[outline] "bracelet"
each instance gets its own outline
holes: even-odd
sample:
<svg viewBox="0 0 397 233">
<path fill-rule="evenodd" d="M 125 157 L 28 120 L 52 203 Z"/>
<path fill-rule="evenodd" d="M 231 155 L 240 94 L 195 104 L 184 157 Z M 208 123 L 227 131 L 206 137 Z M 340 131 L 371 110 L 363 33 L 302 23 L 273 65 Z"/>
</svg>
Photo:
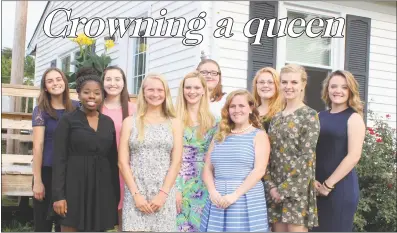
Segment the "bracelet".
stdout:
<svg viewBox="0 0 397 233">
<path fill-rule="evenodd" d="M 160 192 L 162 192 L 168 196 L 168 193 L 163 190 L 164 189 L 159 189 Z"/>
<path fill-rule="evenodd" d="M 133 197 L 138 194 L 139 194 L 139 191 L 137 191 L 133 193 L 132 196 Z"/>
<path fill-rule="evenodd" d="M 271 186 L 269 189 L 269 191 L 277 187 L 275 186 Z"/>
<path fill-rule="evenodd" d="M 333 186 L 332 188 L 327 185 L 325 181 L 324 180 L 323 185 L 330 190 L 332 190 L 336 187 Z"/>
</svg>

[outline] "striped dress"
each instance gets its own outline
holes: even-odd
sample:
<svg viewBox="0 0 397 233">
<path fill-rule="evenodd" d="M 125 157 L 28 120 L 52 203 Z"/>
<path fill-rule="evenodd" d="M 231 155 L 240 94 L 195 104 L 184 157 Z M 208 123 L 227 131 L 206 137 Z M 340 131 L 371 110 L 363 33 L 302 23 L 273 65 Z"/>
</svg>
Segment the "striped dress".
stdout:
<svg viewBox="0 0 397 233">
<path fill-rule="evenodd" d="M 232 231 L 247 232 L 268 232 L 268 223 L 266 203 L 263 183 L 259 180 L 256 185 L 245 194 L 240 197 L 237 201 L 226 209 L 218 208 L 207 198 L 206 205 L 203 211 L 200 229 L 201 232 L 228 232 Z M 222 196 L 228 194 L 232 193 L 239 187 L 254 168 L 255 153 L 254 146 L 254 139 L 259 129 L 256 129 L 249 133 L 237 135 L 230 135 L 226 137 L 224 142 L 215 144 L 214 148 L 211 154 L 211 162 L 214 168 L 215 184 L 216 189 Z"/>
</svg>

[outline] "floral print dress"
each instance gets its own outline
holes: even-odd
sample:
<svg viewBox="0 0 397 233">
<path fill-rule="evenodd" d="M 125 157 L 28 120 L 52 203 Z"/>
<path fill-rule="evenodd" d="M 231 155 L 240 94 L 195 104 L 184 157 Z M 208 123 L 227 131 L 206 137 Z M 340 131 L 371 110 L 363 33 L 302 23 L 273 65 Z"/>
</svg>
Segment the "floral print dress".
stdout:
<svg viewBox="0 0 397 233">
<path fill-rule="evenodd" d="M 180 173 L 179 174 L 176 181 L 176 187 L 182 194 L 182 209 L 179 215 L 178 213 L 176 222 L 178 230 L 182 232 L 195 232 L 199 231 L 201 216 L 204 207 L 208 196 L 208 192 L 201 176 L 204 165 L 204 158 L 209 146 L 218 126 L 215 126 L 208 130 L 205 136 L 201 139 L 197 137 L 197 131 L 200 127 L 187 127 L 184 131 L 184 141 L 183 160 Z"/>
<path fill-rule="evenodd" d="M 291 114 L 283 116 L 281 111 L 275 115 L 272 120 L 268 132 L 271 144 L 270 162 L 264 178 L 266 184 L 266 188 L 268 203 L 268 215 L 270 223 L 280 222 L 284 223 L 300 225 L 310 228 L 318 225 L 318 221 L 315 189 L 314 185 L 315 175 L 315 152 L 320 128 L 318 116 L 316 111 L 307 106 L 303 106 Z M 270 191 L 272 187 L 276 187 L 281 197 L 281 203 L 276 204 L 271 198 Z"/>
</svg>

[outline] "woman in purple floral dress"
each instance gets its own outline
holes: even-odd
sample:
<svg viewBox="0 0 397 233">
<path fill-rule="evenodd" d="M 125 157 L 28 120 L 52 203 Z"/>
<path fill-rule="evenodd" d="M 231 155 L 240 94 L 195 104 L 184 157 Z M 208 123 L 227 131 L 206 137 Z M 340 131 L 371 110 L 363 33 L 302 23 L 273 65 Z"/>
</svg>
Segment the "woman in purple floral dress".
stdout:
<svg viewBox="0 0 397 233">
<path fill-rule="evenodd" d="M 179 90 L 179 94 L 177 102 L 177 109 L 178 117 L 184 121 L 184 131 L 183 146 L 184 146 L 181 169 L 176 181 L 176 186 L 178 190 L 177 195 L 177 211 L 178 213 L 176 222 L 178 230 L 182 232 L 194 232 L 199 231 L 201 213 L 204 207 L 208 196 L 208 192 L 205 185 L 202 180 L 201 175 L 204 164 L 204 157 L 208 149 L 209 145 L 216 130 L 215 120 L 214 116 L 210 113 L 209 106 L 209 100 L 206 82 L 199 72 L 195 71 L 186 75 L 182 81 Z"/>
</svg>

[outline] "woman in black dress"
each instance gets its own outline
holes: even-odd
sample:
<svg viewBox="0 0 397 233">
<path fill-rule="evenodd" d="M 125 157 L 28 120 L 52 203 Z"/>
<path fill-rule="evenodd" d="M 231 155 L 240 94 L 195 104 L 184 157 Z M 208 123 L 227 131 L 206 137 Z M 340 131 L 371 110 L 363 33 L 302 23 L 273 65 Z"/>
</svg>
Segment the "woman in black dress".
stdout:
<svg viewBox="0 0 397 233">
<path fill-rule="evenodd" d="M 351 232 L 353 229 L 353 221 L 359 199 L 359 191 L 358 178 L 354 167 L 360 159 L 365 135 L 365 125 L 363 119 L 363 107 L 359 95 L 358 85 L 356 80 L 350 72 L 337 70 L 333 72 L 324 82 L 322 97 L 329 109 L 319 113 L 320 127 L 320 133 L 317 145 L 316 154 L 316 180 L 315 185 L 319 195 L 317 199 L 319 226 L 313 229 L 313 231 L 339 232 L 340 231 Z"/>
<path fill-rule="evenodd" d="M 53 180 L 53 191 L 54 211 L 61 216 L 62 231 L 104 231 L 114 228 L 118 221 L 117 207 L 120 197 L 119 176 L 116 140 L 114 123 L 108 116 L 101 114 L 98 110 L 103 100 L 103 86 L 100 78 L 93 70 L 83 68 L 77 73 L 76 90 L 82 106 L 74 111 L 66 114 L 62 117 L 55 132 L 54 143 Z"/>
</svg>

